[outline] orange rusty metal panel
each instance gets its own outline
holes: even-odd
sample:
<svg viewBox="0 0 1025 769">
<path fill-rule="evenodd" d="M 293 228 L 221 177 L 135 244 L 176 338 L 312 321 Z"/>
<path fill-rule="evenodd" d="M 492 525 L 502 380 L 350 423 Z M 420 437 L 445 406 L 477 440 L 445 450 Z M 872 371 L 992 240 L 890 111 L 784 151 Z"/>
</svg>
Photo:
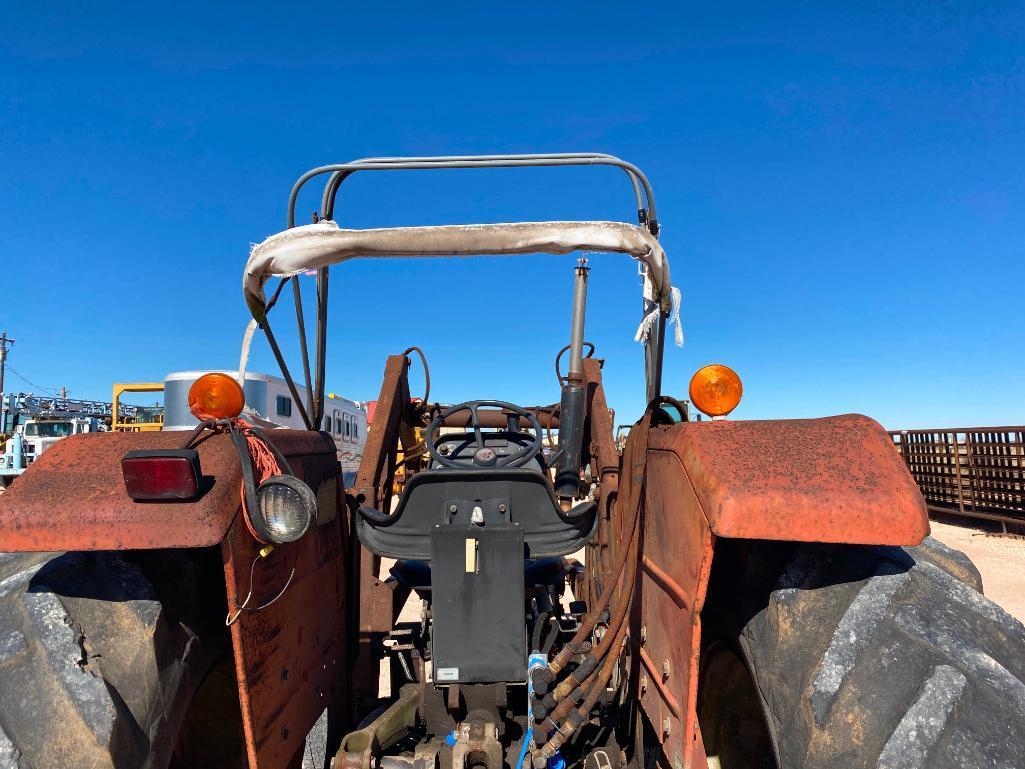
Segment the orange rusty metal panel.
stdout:
<svg viewBox="0 0 1025 769">
<path fill-rule="evenodd" d="M 585 561 L 594 566 L 594 574 L 602 574 L 613 563 L 615 539 L 611 531 L 613 501 L 617 496 L 619 484 L 620 458 L 613 436 L 614 430 L 614 414 L 607 404 L 602 382 L 603 359 L 585 358 L 583 364 L 588 400 L 588 406 L 584 444 L 589 450 L 592 475 L 600 480 L 599 491 L 597 533 L 585 550 Z M 585 576 L 581 581 L 576 596 L 590 604 L 598 598 L 594 578 Z"/>
<path fill-rule="evenodd" d="M 248 607 L 260 607 L 275 598 L 287 583 L 288 587 L 279 599 L 259 611 L 241 611 L 231 630 L 250 769 L 279 769 L 288 765 L 325 707 L 344 709 L 346 700 L 345 581 L 345 543 L 348 533 L 339 495 L 337 462 L 333 443 L 324 434 L 299 431 L 281 441 L 274 431 L 275 442 L 287 456 L 295 473 L 316 490 L 334 482 L 336 516 L 297 542 L 279 546 L 266 558 L 259 558 L 260 546 L 239 516 L 222 545 L 230 616 L 249 598 Z"/>
<path fill-rule="evenodd" d="M 239 488 L 241 473 L 237 456 L 227 436 L 215 435 L 199 444 L 202 473 L 213 482 L 202 498 L 187 502 L 134 502 L 126 493 L 120 462 L 127 450 L 142 449 L 179 448 L 190 432 L 172 432 L 99 433 L 71 436 L 51 446 L 0 498 L 0 551 L 39 551 L 205 547 L 221 542 L 239 508 Z"/>
<path fill-rule="evenodd" d="M 387 360 L 373 421 L 369 429 L 355 485 L 355 493 L 373 507 L 384 510 L 390 506 L 396 449 L 401 442 L 408 447 L 412 428 L 405 419 L 409 405 L 408 360 L 404 355 L 391 355 Z M 351 587 L 358 604 L 358 653 L 353 668 L 353 687 L 357 710 L 361 715 L 378 697 L 380 671 L 379 659 L 383 654 L 383 637 L 391 630 L 393 622 L 393 594 L 387 583 L 379 579 L 380 558 L 363 547 L 355 548 L 358 560 L 352 572 L 358 574 L 359 584 Z"/>
<path fill-rule="evenodd" d="M 650 450 L 675 454 L 692 484 L 698 503 L 714 534 L 725 537 L 869 544 L 917 545 L 929 531 L 924 500 L 885 431 L 877 422 L 859 414 L 813 419 L 761 421 L 712 421 L 685 423 L 650 431 Z"/>
<path fill-rule="evenodd" d="M 661 741 L 667 759 L 674 769 L 704 766 L 705 760 L 697 729 L 696 709 L 698 660 L 700 648 L 700 615 L 712 559 L 713 536 L 699 505 L 693 488 L 676 456 L 667 452 L 648 451 L 645 503 L 642 533 L 641 579 L 639 589 L 642 629 L 634 645 L 638 648 L 641 667 L 638 689 L 642 705 Z M 649 442 L 657 438 L 653 427 L 649 433 Z"/>
</svg>

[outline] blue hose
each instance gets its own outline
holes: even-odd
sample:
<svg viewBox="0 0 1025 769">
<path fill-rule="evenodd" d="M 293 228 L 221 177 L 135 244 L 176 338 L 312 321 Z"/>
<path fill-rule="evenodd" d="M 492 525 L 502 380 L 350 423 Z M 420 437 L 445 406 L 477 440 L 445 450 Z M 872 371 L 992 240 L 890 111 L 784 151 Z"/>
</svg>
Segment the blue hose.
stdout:
<svg viewBox="0 0 1025 769">
<path fill-rule="evenodd" d="M 528 699 L 528 710 L 527 727 L 525 731 L 518 761 L 515 769 L 523 769 L 523 764 L 530 745 L 532 741 L 532 734 L 533 718 L 531 714 L 529 706 L 533 699 L 534 693 L 531 674 L 536 669 L 542 669 L 547 667 L 548 663 L 547 655 L 534 650 L 528 657 L 527 679 Z"/>
<path fill-rule="evenodd" d="M 518 760 L 516 765 L 516 769 L 522 769 L 526 755 L 527 755 L 531 737 L 529 730 L 524 735 Z"/>
</svg>

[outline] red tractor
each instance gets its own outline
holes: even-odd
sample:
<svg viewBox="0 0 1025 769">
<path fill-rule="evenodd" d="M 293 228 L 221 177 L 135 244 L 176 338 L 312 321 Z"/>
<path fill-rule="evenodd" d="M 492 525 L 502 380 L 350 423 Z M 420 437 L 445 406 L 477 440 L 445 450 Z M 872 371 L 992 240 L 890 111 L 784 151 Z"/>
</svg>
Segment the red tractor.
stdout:
<svg viewBox="0 0 1025 769">
<path fill-rule="evenodd" d="M 884 430 L 858 414 L 808 420 L 728 421 L 741 395 L 740 379 L 726 366 L 705 366 L 690 383 L 689 403 L 714 418 L 691 422 L 687 406 L 663 391 L 662 358 L 676 303 L 650 185 L 640 168 L 609 155 L 574 154 L 370 159 L 316 168 L 301 177 L 289 199 L 287 229 L 253 248 L 243 279 L 245 301 L 279 363 L 307 429 L 276 429 L 244 420 L 242 390 L 230 375 L 204 376 L 189 393 L 195 431 L 77 435 L 55 445 L 0 500 L 0 763 L 3 769 L 215 767 L 374 769 L 597 769 L 809 767 L 1008 767 L 1025 765 L 1025 628 L 982 596 L 979 573 L 964 556 L 931 539 L 923 500 Z M 356 485 L 343 489 L 334 443 L 323 431 L 329 267 L 350 258 L 578 252 L 620 253 L 639 262 L 644 282 L 642 325 L 646 406 L 619 450 L 602 384 L 603 362 L 584 338 L 588 264 L 576 263 L 568 344 L 555 358 L 559 393 L 550 404 L 526 406 L 485 399 L 453 404 L 410 397 L 409 374 L 416 347 L 388 359 Z M 351 230 L 333 222 L 337 189 L 353 173 L 430 169 L 595 165 L 621 169 L 634 191 L 638 222 L 544 222 Z M 270 311 L 291 282 L 303 345 L 304 400 L 275 340 Z M 309 355 L 297 274 L 317 273 L 316 340 Z M 315 178 L 326 178 L 320 219 L 295 227 L 299 189 Z"/>
</svg>

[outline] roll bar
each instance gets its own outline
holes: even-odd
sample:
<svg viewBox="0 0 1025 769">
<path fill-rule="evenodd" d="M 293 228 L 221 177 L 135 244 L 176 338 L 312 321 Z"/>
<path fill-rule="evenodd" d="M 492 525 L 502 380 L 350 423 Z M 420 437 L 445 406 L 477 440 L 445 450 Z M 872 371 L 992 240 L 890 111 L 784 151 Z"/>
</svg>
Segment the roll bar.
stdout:
<svg viewBox="0 0 1025 769">
<path fill-rule="evenodd" d="M 526 167 L 601 166 L 620 168 L 626 173 L 634 194 L 638 222 L 657 238 L 659 230 L 654 194 L 647 177 L 637 166 L 612 155 L 601 153 L 544 153 L 539 154 L 477 155 L 406 157 L 373 157 L 317 167 L 306 172 L 294 184 L 289 196 L 286 217 L 286 228 L 294 228 L 297 199 L 304 186 L 315 177 L 330 174 L 322 195 L 321 218 L 333 219 L 338 191 L 343 182 L 358 171 L 432 170 L 442 168 L 503 168 Z M 326 358 L 326 330 L 328 291 L 328 267 L 317 269 L 317 313 L 315 375 L 311 376 L 307 335 L 299 283 L 295 276 L 291 276 L 300 343 L 308 399 L 305 409 L 266 317 L 261 324 L 277 362 L 308 429 L 318 429 L 323 417 Z M 660 313 L 659 321 L 652 329 L 645 346 L 645 365 L 647 397 L 650 402 L 660 395 L 665 315 Z"/>
<path fill-rule="evenodd" d="M 617 157 L 603 153 L 549 153 L 545 154 L 437 156 L 365 158 L 344 163 L 317 167 L 303 174 L 296 182 L 290 194 L 285 227 L 295 227 L 295 207 L 299 193 L 307 182 L 320 175 L 331 174 L 323 193 L 321 210 L 323 218 L 333 218 L 336 196 L 341 184 L 350 176 L 358 171 L 387 170 L 430 170 L 440 168 L 498 168 L 521 167 L 598 166 L 618 167 L 626 172 L 633 188 L 637 209 L 638 223 L 648 228 L 654 235 L 658 235 L 658 224 L 653 191 L 647 178 L 638 167 Z"/>
</svg>

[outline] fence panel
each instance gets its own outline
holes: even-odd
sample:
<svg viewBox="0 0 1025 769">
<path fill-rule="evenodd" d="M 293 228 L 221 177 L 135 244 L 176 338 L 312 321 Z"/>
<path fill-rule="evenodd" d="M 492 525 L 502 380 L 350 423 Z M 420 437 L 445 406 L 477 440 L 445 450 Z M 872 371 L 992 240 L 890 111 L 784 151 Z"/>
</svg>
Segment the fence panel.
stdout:
<svg viewBox="0 0 1025 769">
<path fill-rule="evenodd" d="M 950 513 L 1017 524 L 1025 522 L 1025 426 L 1009 427 L 980 427 L 890 431 L 896 447 L 919 486 L 931 512 Z"/>
</svg>

